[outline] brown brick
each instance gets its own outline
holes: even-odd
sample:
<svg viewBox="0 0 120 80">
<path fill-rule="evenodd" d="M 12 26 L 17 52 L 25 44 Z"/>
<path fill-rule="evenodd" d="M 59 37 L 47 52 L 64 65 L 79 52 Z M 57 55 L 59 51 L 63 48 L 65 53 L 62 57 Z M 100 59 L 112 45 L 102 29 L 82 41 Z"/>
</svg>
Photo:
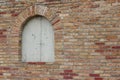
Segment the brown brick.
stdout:
<svg viewBox="0 0 120 80">
<path fill-rule="evenodd" d="M 105 45 L 105 43 L 101 42 L 99 42 L 94 44 L 98 45 Z"/>
<path fill-rule="evenodd" d="M 115 35 L 109 35 L 105 38 L 107 38 L 107 40 L 115 40 L 119 38 Z"/>
</svg>

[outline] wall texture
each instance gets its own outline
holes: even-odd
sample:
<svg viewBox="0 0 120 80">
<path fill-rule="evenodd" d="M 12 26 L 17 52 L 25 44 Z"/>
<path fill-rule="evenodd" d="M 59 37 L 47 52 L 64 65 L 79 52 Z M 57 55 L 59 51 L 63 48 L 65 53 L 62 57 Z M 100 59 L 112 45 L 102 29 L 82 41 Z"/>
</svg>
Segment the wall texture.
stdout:
<svg viewBox="0 0 120 80">
<path fill-rule="evenodd" d="M 0 0 L 0 80 L 120 80 L 120 0 Z M 53 27 L 55 34 L 55 59 L 56 59 L 54 63 L 36 62 L 37 63 L 31 62 L 25 63 L 21 62 L 21 40 L 22 26 L 30 16 L 31 17 L 35 15 L 41 15 L 47 17 L 53 26 Z M 43 6 L 45 7 L 39 7 L 39 5 Z M 45 11 L 46 12 L 41 12 L 41 11 Z"/>
</svg>

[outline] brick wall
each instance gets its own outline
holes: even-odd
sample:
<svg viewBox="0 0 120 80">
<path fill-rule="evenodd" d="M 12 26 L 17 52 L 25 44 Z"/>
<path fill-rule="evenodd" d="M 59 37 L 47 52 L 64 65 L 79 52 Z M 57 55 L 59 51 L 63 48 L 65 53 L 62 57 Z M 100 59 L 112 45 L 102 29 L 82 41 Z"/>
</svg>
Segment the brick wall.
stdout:
<svg viewBox="0 0 120 80">
<path fill-rule="evenodd" d="M 120 80 L 120 0 L 0 0 L 0 80 Z M 33 6 L 37 4 L 47 6 L 50 10 L 44 15 L 50 20 L 52 19 L 51 24 L 52 22 L 55 33 L 55 57 L 56 61 L 53 63 L 47 63 L 41 62 L 35 63 L 31 62 L 27 63 L 22 63 L 21 60 L 21 35 L 22 29 L 21 31 L 22 26 L 21 26 L 25 21 L 26 18 L 31 16 L 35 14 L 34 12 L 32 13 L 34 10 L 29 6 Z M 32 12 L 26 16 L 25 17 L 25 12 L 29 13 L 29 11 L 31 11 Z"/>
</svg>

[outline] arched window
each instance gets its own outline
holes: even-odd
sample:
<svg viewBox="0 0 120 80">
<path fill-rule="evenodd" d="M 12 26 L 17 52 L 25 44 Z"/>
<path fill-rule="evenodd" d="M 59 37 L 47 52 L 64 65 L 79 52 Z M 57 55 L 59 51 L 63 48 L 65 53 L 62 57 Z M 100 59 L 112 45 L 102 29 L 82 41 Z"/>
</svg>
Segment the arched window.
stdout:
<svg viewBox="0 0 120 80">
<path fill-rule="evenodd" d="M 51 23 L 44 17 L 38 16 L 40 17 L 36 16 L 38 17 L 35 17 L 31 19 L 25 24 L 22 34 L 22 61 L 25 62 L 54 62 L 54 33 Z"/>
</svg>

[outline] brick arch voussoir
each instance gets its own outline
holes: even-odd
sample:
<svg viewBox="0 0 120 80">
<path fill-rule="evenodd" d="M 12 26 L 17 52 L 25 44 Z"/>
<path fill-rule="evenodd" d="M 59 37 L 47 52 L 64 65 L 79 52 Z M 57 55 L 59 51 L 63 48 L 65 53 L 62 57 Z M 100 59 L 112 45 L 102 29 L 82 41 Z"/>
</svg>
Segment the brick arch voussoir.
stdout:
<svg viewBox="0 0 120 80">
<path fill-rule="evenodd" d="M 55 25 L 60 22 L 60 18 L 56 12 L 56 11 L 45 6 L 41 5 L 37 5 L 39 4 L 32 6 L 31 6 L 22 11 L 17 17 L 15 21 L 15 25 L 18 29 L 19 27 L 20 32 L 22 28 L 24 23 L 26 23 L 27 19 L 30 19 L 28 18 L 32 17 L 36 15 L 39 15 L 44 17 L 48 19 L 51 23 L 52 24 L 54 29 L 56 30 L 57 26 Z"/>
</svg>

